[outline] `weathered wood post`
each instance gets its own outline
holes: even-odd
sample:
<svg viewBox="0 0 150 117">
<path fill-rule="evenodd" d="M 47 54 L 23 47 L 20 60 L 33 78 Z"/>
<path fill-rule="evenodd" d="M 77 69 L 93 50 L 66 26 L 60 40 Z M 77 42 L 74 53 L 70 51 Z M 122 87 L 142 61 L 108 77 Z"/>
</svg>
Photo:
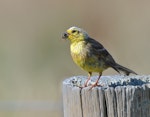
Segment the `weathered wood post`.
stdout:
<svg viewBox="0 0 150 117">
<path fill-rule="evenodd" d="M 96 87 L 91 90 L 88 89 L 91 87 L 87 87 L 82 89 L 76 86 L 79 86 L 83 85 L 86 79 L 86 77 L 82 76 L 77 76 L 64 80 L 63 85 L 63 97 L 64 113 L 64 117 L 150 117 L 150 76 L 121 76 L 117 75 L 119 76 L 102 76 L 100 82 L 101 85 L 104 85 L 101 87 Z M 92 77 L 93 82 L 97 77 Z M 90 83 L 92 84 L 92 80 Z"/>
</svg>

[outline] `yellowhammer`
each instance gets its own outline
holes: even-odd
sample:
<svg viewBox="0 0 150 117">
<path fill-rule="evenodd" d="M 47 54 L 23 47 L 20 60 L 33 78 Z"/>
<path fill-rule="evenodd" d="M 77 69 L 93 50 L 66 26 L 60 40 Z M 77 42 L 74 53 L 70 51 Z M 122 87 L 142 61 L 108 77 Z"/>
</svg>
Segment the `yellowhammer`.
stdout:
<svg viewBox="0 0 150 117">
<path fill-rule="evenodd" d="M 103 46 L 102 44 L 101 44 L 97 41 L 93 39 L 89 36 L 87 32 L 80 28 L 76 27 L 71 27 L 63 34 L 62 38 L 65 39 L 69 39 L 71 43 L 70 45 L 71 55 L 73 59 L 74 62 L 80 67 L 84 70 L 87 71 L 89 76 L 84 86 L 86 87 L 89 80 L 90 80 L 93 71 L 94 72 L 98 72 L 99 74 L 99 76 L 95 83 L 93 84 L 91 88 L 98 86 L 98 82 L 101 76 L 103 71 L 110 67 L 111 67 L 119 73 L 120 73 L 121 70 L 125 75 L 129 75 L 131 73 L 136 74 L 135 72 L 127 68 L 122 66 L 115 62 L 115 61 L 111 55 L 109 53 Z"/>
</svg>

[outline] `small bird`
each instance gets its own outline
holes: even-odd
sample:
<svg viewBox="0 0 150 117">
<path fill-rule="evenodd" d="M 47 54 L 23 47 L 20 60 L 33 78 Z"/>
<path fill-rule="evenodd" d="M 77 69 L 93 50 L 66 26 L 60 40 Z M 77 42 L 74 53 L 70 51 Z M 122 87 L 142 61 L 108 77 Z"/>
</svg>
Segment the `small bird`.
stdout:
<svg viewBox="0 0 150 117">
<path fill-rule="evenodd" d="M 126 75 L 129 75 L 130 73 L 138 75 L 135 72 L 123 66 L 116 63 L 112 56 L 110 55 L 108 51 L 104 48 L 102 44 L 101 44 L 97 41 L 93 39 L 89 36 L 87 32 L 80 28 L 73 26 L 74 27 L 70 27 L 65 33 L 64 32 L 62 38 L 70 40 L 70 49 L 72 58 L 75 63 L 84 70 L 88 72 L 88 78 L 84 85 L 84 87 L 87 87 L 88 82 L 90 79 L 92 75 L 92 71 L 93 72 L 99 73 L 99 76 L 95 83 L 94 83 L 90 89 L 91 89 L 96 86 L 100 86 L 98 84 L 98 82 L 101 76 L 103 71 L 110 67 L 117 71 L 118 73 L 122 72 Z"/>
</svg>

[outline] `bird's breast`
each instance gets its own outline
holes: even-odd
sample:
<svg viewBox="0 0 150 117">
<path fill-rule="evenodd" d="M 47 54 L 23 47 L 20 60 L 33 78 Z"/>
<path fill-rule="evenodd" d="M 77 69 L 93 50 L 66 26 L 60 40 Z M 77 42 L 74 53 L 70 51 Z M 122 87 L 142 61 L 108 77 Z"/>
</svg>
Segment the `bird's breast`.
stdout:
<svg viewBox="0 0 150 117">
<path fill-rule="evenodd" d="M 82 67 L 86 60 L 88 56 L 86 55 L 88 54 L 86 48 L 86 46 L 84 42 L 77 42 L 79 43 L 75 43 L 71 44 L 70 48 L 72 59 L 73 57 L 74 62 L 78 65 Z"/>
<path fill-rule="evenodd" d="M 85 43 L 79 42 L 77 43 L 75 43 L 71 44 L 70 48 L 71 50 L 71 54 L 74 61 L 78 63 L 79 62 L 84 61 L 84 60 L 87 56 L 86 48 L 84 44 Z"/>
<path fill-rule="evenodd" d="M 81 43 L 75 43 L 71 44 L 70 48 L 71 52 L 71 56 L 72 56 L 74 62 L 83 69 L 87 71 L 95 72 L 99 72 L 103 71 L 103 69 L 105 66 L 103 61 L 98 59 L 98 57 L 93 54 L 88 47 L 84 42 L 79 42 Z"/>
</svg>

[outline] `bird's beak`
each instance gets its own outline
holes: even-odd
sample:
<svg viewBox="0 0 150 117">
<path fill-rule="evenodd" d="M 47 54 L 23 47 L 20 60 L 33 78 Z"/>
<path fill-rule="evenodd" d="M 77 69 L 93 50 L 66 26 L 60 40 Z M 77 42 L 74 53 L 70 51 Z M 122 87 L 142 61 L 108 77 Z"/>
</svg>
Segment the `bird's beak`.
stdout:
<svg viewBox="0 0 150 117">
<path fill-rule="evenodd" d="M 68 37 L 68 33 L 66 31 L 64 34 L 63 32 L 62 39 L 67 39 Z"/>
</svg>

